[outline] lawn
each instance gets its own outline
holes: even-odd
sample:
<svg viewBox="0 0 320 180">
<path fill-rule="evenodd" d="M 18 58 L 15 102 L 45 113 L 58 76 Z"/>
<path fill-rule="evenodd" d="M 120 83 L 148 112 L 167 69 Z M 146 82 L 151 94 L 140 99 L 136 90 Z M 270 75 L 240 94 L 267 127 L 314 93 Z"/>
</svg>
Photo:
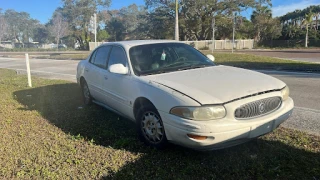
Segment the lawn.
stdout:
<svg viewBox="0 0 320 180">
<path fill-rule="evenodd" d="M 296 61 L 282 59 L 270 57 L 253 55 L 240 53 L 233 53 L 217 52 L 212 55 L 214 55 L 216 60 L 215 62 L 218 64 L 239 67 L 248 69 L 269 70 L 279 70 L 294 71 L 313 72 L 320 73 L 320 64 Z M 207 54 L 212 54 L 211 51 L 202 51 L 202 53 Z"/>
<path fill-rule="evenodd" d="M 276 58 L 263 56 L 252 55 L 240 53 L 233 53 L 219 52 L 215 52 L 214 54 L 217 64 L 224 65 L 239 67 L 248 69 L 267 70 L 281 70 L 294 71 L 313 72 L 320 73 L 320 64 L 304 62 L 295 61 Z M 86 59 L 89 53 L 82 53 L 76 54 L 65 54 L 53 53 L 49 55 L 45 56 L 39 56 L 36 58 L 53 59 L 60 59 L 77 60 L 81 60 Z M 204 54 L 212 54 L 211 51 L 200 51 Z"/>
<path fill-rule="evenodd" d="M 36 58 L 41 59 L 50 59 L 67 60 L 83 60 L 87 58 L 89 54 L 90 53 L 86 53 L 72 54 L 65 54 L 53 53 L 51 54 L 50 54 L 46 56 L 39 56 Z"/>
<path fill-rule="evenodd" d="M 80 91 L 77 84 L 59 80 L 49 80 L 33 77 L 33 88 L 26 87 L 27 81 L 25 75 L 18 75 L 13 71 L 0 69 L 0 179 L 140 179 L 320 179 L 320 137 L 314 136 L 298 131 L 283 128 L 279 128 L 274 132 L 247 143 L 227 149 L 208 152 L 199 152 L 172 145 L 168 149 L 160 151 L 146 147 L 138 141 L 134 123 L 124 119 L 115 114 L 95 105 L 88 107 L 84 107 L 81 100 Z"/>
</svg>

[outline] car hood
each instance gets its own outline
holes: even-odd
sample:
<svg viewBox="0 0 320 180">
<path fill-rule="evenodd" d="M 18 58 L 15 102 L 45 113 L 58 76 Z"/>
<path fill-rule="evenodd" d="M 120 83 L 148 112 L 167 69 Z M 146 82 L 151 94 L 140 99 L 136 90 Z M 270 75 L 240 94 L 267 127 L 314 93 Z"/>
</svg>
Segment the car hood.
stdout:
<svg viewBox="0 0 320 180">
<path fill-rule="evenodd" d="M 240 98 L 262 92 L 281 89 L 285 86 L 285 83 L 275 78 L 258 72 L 232 67 L 219 65 L 210 67 L 187 70 L 146 76 L 140 77 L 145 80 L 154 82 L 170 88 L 183 94 L 197 101 L 201 104 L 221 104 Z"/>
</svg>

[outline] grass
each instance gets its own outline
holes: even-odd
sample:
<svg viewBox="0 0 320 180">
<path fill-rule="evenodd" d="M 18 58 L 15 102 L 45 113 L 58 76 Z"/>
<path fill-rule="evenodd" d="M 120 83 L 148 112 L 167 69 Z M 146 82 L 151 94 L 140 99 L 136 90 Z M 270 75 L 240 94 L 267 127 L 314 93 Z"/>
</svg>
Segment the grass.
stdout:
<svg viewBox="0 0 320 180">
<path fill-rule="evenodd" d="M 47 56 L 39 56 L 36 58 L 41 59 L 51 59 L 66 60 L 83 60 L 87 58 L 89 54 L 86 53 L 82 54 L 62 54 L 56 53 L 58 54 L 50 54 Z"/>
<path fill-rule="evenodd" d="M 214 54 L 217 64 L 232 66 L 244 68 L 249 69 L 272 70 L 281 70 L 294 71 L 315 72 L 320 73 L 320 64 L 296 61 L 282 59 L 270 57 L 253 55 L 247 54 L 237 53 L 231 54 L 233 53 L 222 53 L 218 52 Z M 211 51 L 201 51 L 205 54 L 211 54 Z"/>
<path fill-rule="evenodd" d="M 262 56 L 238 53 L 234 53 L 216 52 L 214 55 L 216 59 L 216 63 L 218 64 L 239 67 L 249 69 L 272 70 L 281 70 L 294 71 L 313 72 L 320 73 L 320 64 L 312 63 L 287 60 L 277 58 Z M 87 59 L 88 53 L 82 53 L 80 54 L 51 54 L 48 56 L 39 56 L 36 58 L 55 59 L 81 60 Z M 205 54 L 211 54 L 211 51 L 201 50 Z"/>
<path fill-rule="evenodd" d="M 147 147 L 138 141 L 134 123 L 104 109 L 98 106 L 83 107 L 79 87 L 74 83 L 58 80 L 49 80 L 33 77 L 33 88 L 26 87 L 27 81 L 26 76 L 18 75 L 13 71 L 0 69 L 0 168 L 0 179 L 151 179 L 320 179 L 320 137 L 314 136 L 298 131 L 282 128 L 278 129 L 272 133 L 247 143 L 231 148 L 209 152 L 199 152 L 172 145 L 164 151 L 155 150 Z"/>
</svg>

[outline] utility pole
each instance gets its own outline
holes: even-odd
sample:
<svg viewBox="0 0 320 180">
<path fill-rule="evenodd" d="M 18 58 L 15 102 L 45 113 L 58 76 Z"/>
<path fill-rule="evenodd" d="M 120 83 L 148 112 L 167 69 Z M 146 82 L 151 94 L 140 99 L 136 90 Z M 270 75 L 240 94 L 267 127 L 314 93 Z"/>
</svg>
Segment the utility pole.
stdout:
<svg viewBox="0 0 320 180">
<path fill-rule="evenodd" d="M 179 25 L 178 20 L 179 22 L 178 17 L 178 0 L 175 0 L 176 9 L 175 10 L 175 40 L 179 41 Z"/>
<path fill-rule="evenodd" d="M 236 18 L 236 12 L 233 17 L 233 35 L 232 48 L 232 54 L 234 52 L 234 48 L 235 38 L 235 32 Z"/>
<path fill-rule="evenodd" d="M 212 20 L 212 34 L 213 32 L 212 37 L 212 54 L 215 48 L 215 17 L 213 17 Z"/>
<path fill-rule="evenodd" d="M 95 12 L 94 15 L 94 27 L 95 41 L 95 49 L 97 46 L 97 16 Z"/>
</svg>

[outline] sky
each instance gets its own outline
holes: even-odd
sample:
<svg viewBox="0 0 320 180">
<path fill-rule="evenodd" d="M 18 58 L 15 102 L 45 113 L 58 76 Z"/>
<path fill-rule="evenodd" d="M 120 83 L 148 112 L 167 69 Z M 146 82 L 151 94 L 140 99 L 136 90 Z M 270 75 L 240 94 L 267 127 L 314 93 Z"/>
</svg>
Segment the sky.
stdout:
<svg viewBox="0 0 320 180">
<path fill-rule="evenodd" d="M 54 11 L 57 7 L 62 6 L 61 0 L 0 0 L 0 7 L 4 11 L 7 9 L 13 9 L 19 12 L 21 11 L 28 12 L 32 18 L 37 19 L 42 23 L 47 23 L 51 17 Z M 272 0 L 273 8 L 272 6 L 273 17 L 281 16 L 289 12 L 293 11 L 297 9 L 303 9 L 311 5 L 320 5 L 320 0 Z M 134 3 L 138 5 L 144 5 L 144 0 L 112 0 L 112 3 L 110 9 L 119 9 L 122 7 L 127 6 Z M 249 9 L 242 13 L 243 16 L 250 17 L 252 10 Z"/>
</svg>

